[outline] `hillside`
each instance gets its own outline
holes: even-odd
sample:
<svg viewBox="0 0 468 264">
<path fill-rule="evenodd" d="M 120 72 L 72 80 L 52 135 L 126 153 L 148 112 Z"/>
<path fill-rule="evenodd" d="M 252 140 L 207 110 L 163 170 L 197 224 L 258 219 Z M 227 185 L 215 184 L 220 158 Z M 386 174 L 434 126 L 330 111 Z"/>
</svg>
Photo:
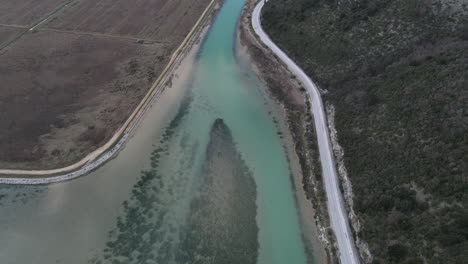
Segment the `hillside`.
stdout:
<svg viewBox="0 0 468 264">
<path fill-rule="evenodd" d="M 349 1 L 329 0 L 270 0 L 264 8 L 262 19 L 264 28 L 277 43 L 325 90 L 324 100 L 336 108 L 335 122 L 340 144 L 344 150 L 345 164 L 353 187 L 354 207 L 362 226 L 358 236 L 369 244 L 374 263 L 461 263 L 468 258 L 468 179 L 466 163 L 467 143 L 467 122 L 466 110 L 468 79 L 468 0 L 443 0 L 354 0 Z"/>
</svg>

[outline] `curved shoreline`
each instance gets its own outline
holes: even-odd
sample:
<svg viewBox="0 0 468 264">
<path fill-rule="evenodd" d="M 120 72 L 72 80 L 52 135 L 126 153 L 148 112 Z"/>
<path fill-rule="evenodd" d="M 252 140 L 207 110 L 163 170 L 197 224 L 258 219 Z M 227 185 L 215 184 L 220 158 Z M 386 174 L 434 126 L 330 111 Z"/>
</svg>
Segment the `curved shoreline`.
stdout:
<svg viewBox="0 0 468 264">
<path fill-rule="evenodd" d="M 167 81 L 171 78 L 173 72 L 177 69 L 181 62 L 185 57 L 187 53 L 193 46 L 204 27 L 215 6 L 216 0 L 212 0 L 204 11 L 182 43 L 174 52 L 168 64 L 137 107 L 123 125 L 106 144 L 95 150 L 79 161 L 71 165 L 61 168 L 49 170 L 28 170 L 0 169 L 0 184 L 10 184 L 31 185 L 55 183 L 70 180 L 84 175 L 94 170 L 102 165 L 110 159 L 122 148 L 153 102 L 157 97 L 163 91 Z"/>
<path fill-rule="evenodd" d="M 306 89 L 311 101 L 311 111 L 313 116 L 316 129 L 325 188 L 327 196 L 327 204 L 331 222 L 331 226 L 334 231 L 338 245 L 340 262 L 343 264 L 351 264 L 360 263 L 358 254 L 354 244 L 354 239 L 350 229 L 346 211 L 340 189 L 330 141 L 329 131 L 328 130 L 323 102 L 318 88 L 299 66 L 292 61 L 269 37 L 262 28 L 260 20 L 261 16 L 261 11 L 265 3 L 263 0 L 260 0 L 253 11 L 252 18 L 252 27 L 259 38 L 287 67 L 303 84 Z"/>
</svg>

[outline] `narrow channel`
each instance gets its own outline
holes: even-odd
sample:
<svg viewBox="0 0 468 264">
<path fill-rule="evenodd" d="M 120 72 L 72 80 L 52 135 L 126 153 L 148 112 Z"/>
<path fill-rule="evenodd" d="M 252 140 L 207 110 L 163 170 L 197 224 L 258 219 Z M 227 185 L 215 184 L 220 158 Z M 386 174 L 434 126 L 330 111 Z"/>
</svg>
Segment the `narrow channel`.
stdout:
<svg viewBox="0 0 468 264">
<path fill-rule="evenodd" d="M 265 100 L 265 87 L 236 53 L 236 28 L 245 0 L 226 0 L 192 61 L 182 68 L 174 79 L 174 84 L 157 99 L 133 136 L 116 158 L 89 175 L 72 181 L 42 186 L 0 186 L 0 263 L 7 263 L 186 263 L 216 264 L 223 263 L 296 264 L 311 263 L 303 239 L 286 154 L 283 149 L 281 136 L 270 114 L 272 110 Z"/>
</svg>

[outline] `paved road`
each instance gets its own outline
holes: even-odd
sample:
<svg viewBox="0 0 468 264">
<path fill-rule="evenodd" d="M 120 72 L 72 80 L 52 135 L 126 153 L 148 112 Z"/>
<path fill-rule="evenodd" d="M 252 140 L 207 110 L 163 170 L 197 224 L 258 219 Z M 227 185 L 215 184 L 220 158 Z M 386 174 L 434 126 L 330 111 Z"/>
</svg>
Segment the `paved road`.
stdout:
<svg viewBox="0 0 468 264">
<path fill-rule="evenodd" d="M 268 36 L 263 30 L 260 22 L 261 10 L 264 6 L 264 2 L 260 1 L 255 8 L 252 17 L 252 25 L 254 30 L 264 44 L 268 46 L 287 66 L 291 72 L 295 74 L 305 87 L 310 97 L 312 107 L 311 111 L 313 115 L 316 129 L 321 163 L 328 203 L 328 209 L 331 221 L 331 226 L 335 233 L 340 253 L 339 259 L 342 264 L 355 264 L 360 262 L 354 243 L 354 240 L 349 225 L 347 216 L 339 186 L 330 140 L 323 103 L 318 88 L 299 66 L 294 63 Z"/>
</svg>

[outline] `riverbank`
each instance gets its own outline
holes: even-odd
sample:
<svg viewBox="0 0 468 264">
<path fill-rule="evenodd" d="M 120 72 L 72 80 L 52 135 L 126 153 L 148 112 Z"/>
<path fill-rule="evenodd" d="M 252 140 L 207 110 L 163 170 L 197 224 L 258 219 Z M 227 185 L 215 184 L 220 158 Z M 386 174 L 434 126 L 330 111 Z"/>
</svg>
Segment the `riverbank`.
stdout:
<svg viewBox="0 0 468 264">
<path fill-rule="evenodd" d="M 328 214 L 330 219 L 330 231 L 334 236 L 336 241 L 335 246 L 339 251 L 339 258 L 341 263 L 347 263 L 352 264 L 360 262 L 353 237 L 349 226 L 349 222 L 341 191 L 335 163 L 332 150 L 332 146 L 328 129 L 324 105 L 321 96 L 321 92 L 317 86 L 292 59 L 271 40 L 267 33 L 263 30 L 261 20 L 262 12 L 265 2 L 259 1 L 256 5 L 253 11 L 251 20 L 253 29 L 258 38 L 287 68 L 301 83 L 310 101 L 309 110 L 313 118 L 315 129 L 322 173 L 322 179 L 326 193 Z"/>
<path fill-rule="evenodd" d="M 52 170 L 12 170 L 8 169 L 0 170 L 0 184 L 43 184 L 54 183 L 73 179 L 85 175 L 99 167 L 115 156 L 133 134 L 135 129 L 151 106 L 164 90 L 172 85 L 172 79 L 178 72 L 182 65 L 188 61 L 193 61 L 194 51 L 199 49 L 200 43 L 207 31 L 215 15 L 221 6 L 217 0 L 212 0 L 186 38 L 174 53 L 170 61 L 163 72 L 136 109 L 125 123 L 106 144 L 89 154 L 83 159 L 76 163 L 66 167 Z"/>
<path fill-rule="evenodd" d="M 273 117 L 281 135 L 292 173 L 291 178 L 295 192 L 296 203 L 300 213 L 300 218 L 303 231 L 303 238 L 309 248 L 314 248 L 315 261 L 319 263 L 333 263 L 337 262 L 335 250 L 330 241 L 333 241 L 332 234 L 327 232 L 329 221 L 326 209 L 326 200 L 321 177 L 320 164 L 314 126 L 312 122 L 312 116 L 308 113 L 310 104 L 301 83 L 296 80 L 282 63 L 267 49 L 258 41 L 251 29 L 250 17 L 256 4 L 256 0 L 248 0 L 244 8 L 239 25 L 240 55 L 247 58 L 255 72 L 260 76 L 268 90 L 270 97 L 276 101 L 276 113 L 270 113 Z M 320 237 L 320 244 L 314 237 Z M 316 250 L 321 247 L 324 250 Z"/>
</svg>

